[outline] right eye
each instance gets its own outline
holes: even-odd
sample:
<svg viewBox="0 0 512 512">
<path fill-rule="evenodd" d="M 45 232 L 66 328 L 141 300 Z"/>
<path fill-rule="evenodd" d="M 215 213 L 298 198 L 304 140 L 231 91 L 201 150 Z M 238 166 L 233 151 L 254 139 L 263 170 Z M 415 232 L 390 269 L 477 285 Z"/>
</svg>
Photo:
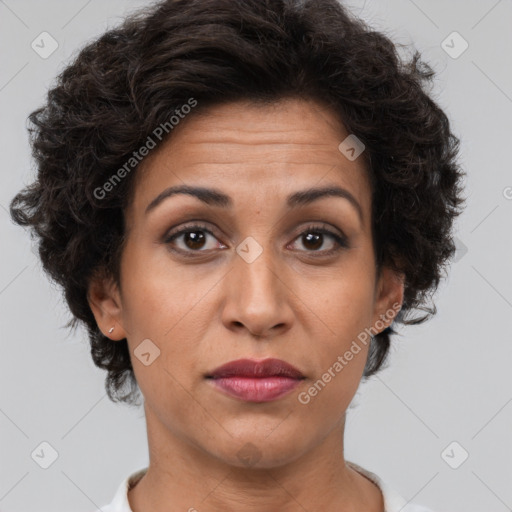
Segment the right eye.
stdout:
<svg viewBox="0 0 512 512">
<path fill-rule="evenodd" d="M 193 253 L 204 252 L 215 249 L 216 248 L 215 244 L 211 244 L 211 247 L 207 247 L 209 237 L 216 238 L 212 232 L 206 225 L 195 224 L 181 228 L 177 231 L 171 232 L 166 235 L 163 242 L 174 247 L 170 248 L 172 249 L 193 257 Z M 223 243 L 221 249 L 226 247 Z M 176 243 L 177 241 L 181 243 Z"/>
</svg>

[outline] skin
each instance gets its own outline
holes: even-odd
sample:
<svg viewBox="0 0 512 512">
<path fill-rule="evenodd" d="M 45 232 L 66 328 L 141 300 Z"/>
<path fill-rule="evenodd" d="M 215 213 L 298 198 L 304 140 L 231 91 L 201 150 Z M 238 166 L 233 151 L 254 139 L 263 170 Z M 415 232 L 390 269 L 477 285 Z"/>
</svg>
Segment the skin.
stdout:
<svg viewBox="0 0 512 512">
<path fill-rule="evenodd" d="M 90 304 L 100 329 L 114 341 L 127 338 L 137 381 L 144 397 L 150 460 L 148 472 L 128 494 L 133 512 L 181 510 L 254 512 L 327 511 L 384 511 L 382 494 L 376 485 L 347 465 L 343 457 L 345 413 L 360 383 L 369 347 L 365 346 L 308 404 L 299 403 L 297 395 L 311 387 L 355 341 L 358 335 L 388 314 L 379 332 L 392 322 L 391 310 L 403 301 L 403 278 L 384 267 L 377 280 L 371 233 L 371 188 L 362 156 L 350 162 L 337 148 L 348 133 L 334 114 L 318 102 L 289 98 L 266 107 L 241 101 L 211 108 L 202 114 L 184 119 L 168 139 L 145 159 L 138 173 L 132 202 L 126 212 L 127 238 L 121 261 L 120 287 L 107 278 L 92 280 L 89 291 Z M 204 376 L 225 362 L 247 357 L 259 359 L 273 357 L 286 360 L 307 377 L 292 393 L 269 403 L 248 403 L 218 392 Z M 233 210 L 205 204 L 188 194 L 170 196 L 146 214 L 144 209 L 167 187 L 185 184 L 216 188 L 233 198 Z M 362 221 L 348 199 L 326 196 L 300 208 L 288 209 L 285 198 L 296 191 L 331 184 L 346 188 L 362 207 Z M 214 233 L 201 232 L 206 238 L 196 245 L 181 234 L 174 242 L 165 242 L 166 233 L 193 225 L 198 220 Z M 349 248 L 341 247 L 327 234 L 315 245 L 302 235 L 311 223 L 347 237 Z M 254 237 L 264 252 L 249 264 L 235 250 L 248 237 Z M 147 367 L 132 353 L 148 337 L 161 352 Z M 236 453 L 249 442 L 258 456 L 250 463 L 242 461 Z M 191 259 L 172 251 L 172 247 L 193 253 Z"/>
</svg>

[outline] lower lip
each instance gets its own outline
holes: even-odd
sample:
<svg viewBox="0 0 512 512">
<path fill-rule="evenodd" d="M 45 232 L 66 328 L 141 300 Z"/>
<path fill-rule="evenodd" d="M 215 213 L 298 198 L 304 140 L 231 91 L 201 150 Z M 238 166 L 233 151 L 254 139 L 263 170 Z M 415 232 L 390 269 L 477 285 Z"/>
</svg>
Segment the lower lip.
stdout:
<svg viewBox="0 0 512 512">
<path fill-rule="evenodd" d="M 239 377 L 233 377 L 209 379 L 217 389 L 233 397 L 250 402 L 267 402 L 275 400 L 287 394 L 294 389 L 300 384 L 301 380 L 284 377 L 276 376 L 274 377 L 261 378 Z"/>
</svg>

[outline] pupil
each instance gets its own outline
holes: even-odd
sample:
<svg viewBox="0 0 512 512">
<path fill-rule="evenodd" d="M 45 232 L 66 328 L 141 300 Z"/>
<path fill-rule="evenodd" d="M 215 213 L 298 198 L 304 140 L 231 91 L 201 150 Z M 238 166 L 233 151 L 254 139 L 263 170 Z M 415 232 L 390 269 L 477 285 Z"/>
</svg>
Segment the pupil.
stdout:
<svg viewBox="0 0 512 512">
<path fill-rule="evenodd" d="M 185 242 L 189 248 L 191 248 L 196 249 L 201 248 L 204 243 L 204 233 L 203 233 L 199 231 L 195 232 L 189 232 L 185 234 Z"/>
<path fill-rule="evenodd" d="M 320 234 L 308 233 L 305 237 L 305 238 L 307 242 L 305 245 L 310 244 L 312 240 L 314 245 L 310 248 L 316 249 L 322 246 L 322 235 Z"/>
</svg>

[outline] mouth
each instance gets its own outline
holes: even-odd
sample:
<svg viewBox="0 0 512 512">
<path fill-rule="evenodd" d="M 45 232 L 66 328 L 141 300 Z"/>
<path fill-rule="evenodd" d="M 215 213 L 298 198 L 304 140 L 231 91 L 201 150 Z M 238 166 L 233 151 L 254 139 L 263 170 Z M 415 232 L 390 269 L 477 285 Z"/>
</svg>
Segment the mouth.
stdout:
<svg viewBox="0 0 512 512">
<path fill-rule="evenodd" d="M 258 361 L 253 359 L 241 359 L 229 362 L 219 367 L 206 376 L 208 378 L 227 378 L 232 377 L 255 378 L 280 377 L 285 377 L 295 379 L 305 378 L 303 374 L 296 368 L 285 361 L 278 359 L 271 358 Z"/>
<path fill-rule="evenodd" d="M 267 402 L 275 400 L 287 394 L 297 387 L 305 377 L 297 368 L 282 360 L 270 358 L 260 361 L 249 359 L 240 359 L 221 366 L 205 376 L 215 388 L 223 393 L 237 399 L 249 402 Z"/>
</svg>

